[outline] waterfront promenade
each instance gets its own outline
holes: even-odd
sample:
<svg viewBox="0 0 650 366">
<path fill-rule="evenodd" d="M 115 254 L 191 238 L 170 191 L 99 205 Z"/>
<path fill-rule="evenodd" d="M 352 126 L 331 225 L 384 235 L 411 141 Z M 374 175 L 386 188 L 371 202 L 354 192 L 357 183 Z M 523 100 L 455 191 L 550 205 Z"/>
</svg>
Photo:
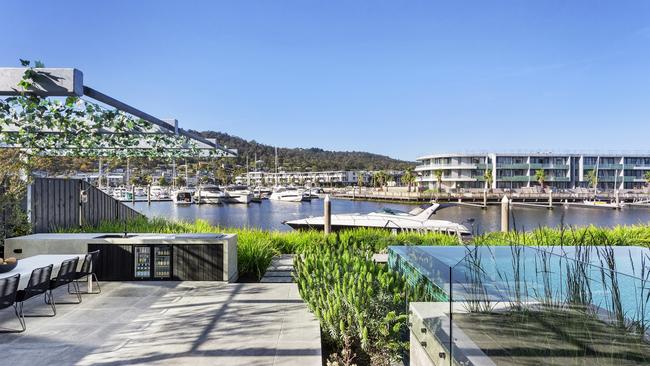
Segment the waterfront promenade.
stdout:
<svg viewBox="0 0 650 366">
<path fill-rule="evenodd" d="M 530 202 L 548 202 L 550 196 L 556 204 L 567 202 L 580 202 L 594 199 L 594 191 L 585 189 L 575 191 L 565 190 L 554 192 L 538 192 L 506 191 L 502 189 L 494 189 L 485 193 L 481 190 L 471 190 L 455 192 L 440 192 L 430 191 L 418 192 L 414 191 L 410 192 L 406 191 L 404 187 L 389 187 L 382 190 L 364 188 L 360 189 L 344 188 L 327 190 L 333 197 L 344 199 L 387 200 L 413 202 L 422 202 L 434 200 L 444 202 L 456 202 L 460 201 L 482 203 L 485 199 L 488 203 L 499 203 L 505 194 L 513 201 Z M 618 196 L 620 202 L 633 203 L 650 203 L 650 193 L 639 191 L 621 191 Z M 605 200 L 616 200 L 616 194 L 612 191 L 598 191 L 597 198 Z"/>
</svg>

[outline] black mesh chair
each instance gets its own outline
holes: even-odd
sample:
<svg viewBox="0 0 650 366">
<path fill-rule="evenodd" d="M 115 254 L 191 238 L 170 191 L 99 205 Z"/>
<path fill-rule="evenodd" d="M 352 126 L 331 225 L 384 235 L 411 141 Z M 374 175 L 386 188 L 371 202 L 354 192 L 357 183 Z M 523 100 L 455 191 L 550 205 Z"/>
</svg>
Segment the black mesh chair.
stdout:
<svg viewBox="0 0 650 366">
<path fill-rule="evenodd" d="M 86 291 L 81 294 L 97 294 L 101 293 L 101 290 L 98 279 L 95 273 L 95 269 L 97 268 L 97 262 L 99 255 L 100 251 L 98 250 L 86 254 L 80 270 L 75 273 L 75 279 L 77 290 L 79 287 L 79 281 L 85 278 L 91 281 L 94 279 L 97 289 L 97 291 L 91 291 L 93 292 Z M 71 294 L 75 294 L 75 292 L 70 290 L 70 284 L 68 284 L 68 292 Z"/>
<path fill-rule="evenodd" d="M 19 290 L 16 297 L 20 313 L 25 317 L 56 316 L 56 308 L 52 296 L 50 286 L 50 282 L 52 273 L 53 265 L 51 264 L 47 266 L 35 269 L 32 272 L 28 284 L 23 290 Z M 23 303 L 27 300 L 43 293 L 45 302 L 51 306 L 53 314 L 23 314 Z"/>
<path fill-rule="evenodd" d="M 81 294 L 79 290 L 78 285 L 75 281 L 76 270 L 78 265 L 79 257 L 68 260 L 62 262 L 58 273 L 56 277 L 50 280 L 50 289 L 51 291 L 59 287 L 72 284 L 75 288 L 78 301 L 76 302 L 56 302 L 59 304 L 77 304 L 82 302 Z M 54 293 L 50 292 L 50 299 L 45 300 L 47 304 L 53 303 L 53 294 Z"/>
<path fill-rule="evenodd" d="M 0 279 L 0 310 L 13 306 L 16 315 L 20 323 L 22 330 L 4 330 L 0 331 L 0 333 L 13 333 L 22 332 L 26 329 L 24 317 L 21 310 L 16 303 L 16 299 L 20 278 L 20 273 L 15 275 L 8 278 Z"/>
</svg>

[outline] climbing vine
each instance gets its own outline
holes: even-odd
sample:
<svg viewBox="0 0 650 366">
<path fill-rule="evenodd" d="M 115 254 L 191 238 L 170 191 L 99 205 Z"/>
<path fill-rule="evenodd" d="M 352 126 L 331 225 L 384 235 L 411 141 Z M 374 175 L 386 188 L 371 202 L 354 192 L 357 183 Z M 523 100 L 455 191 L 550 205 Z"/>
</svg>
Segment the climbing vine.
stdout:
<svg viewBox="0 0 650 366">
<path fill-rule="evenodd" d="M 158 127 L 143 119 L 134 117 L 120 110 L 110 109 L 75 96 L 61 98 L 45 97 L 30 91 L 40 78 L 39 69 L 44 67 L 43 63 L 21 60 L 21 65 L 26 68 L 23 76 L 18 85 L 21 91 L 19 95 L 13 96 L 0 100 L 0 141 L 7 147 L 16 147 L 29 156 L 43 155 L 90 157 L 139 157 L 174 158 L 192 156 L 214 156 L 216 151 L 199 149 L 194 141 L 187 137 L 159 131 Z"/>
</svg>

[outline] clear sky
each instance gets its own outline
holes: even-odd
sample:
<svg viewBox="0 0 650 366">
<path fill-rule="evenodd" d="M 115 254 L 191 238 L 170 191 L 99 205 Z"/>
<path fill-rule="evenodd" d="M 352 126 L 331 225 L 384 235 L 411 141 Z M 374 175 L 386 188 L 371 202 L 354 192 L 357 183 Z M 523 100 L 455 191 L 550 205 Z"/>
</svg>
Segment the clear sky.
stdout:
<svg viewBox="0 0 650 366">
<path fill-rule="evenodd" d="M 3 0 L 0 9 L 0 66 L 18 66 L 18 58 L 41 60 L 49 67 L 76 67 L 83 71 L 86 84 L 159 117 L 176 117 L 185 128 L 217 130 L 278 146 L 370 151 L 410 160 L 425 153 L 477 149 L 650 149 L 650 1 L 387 1 L 160 1 L 45 1 Z"/>
</svg>

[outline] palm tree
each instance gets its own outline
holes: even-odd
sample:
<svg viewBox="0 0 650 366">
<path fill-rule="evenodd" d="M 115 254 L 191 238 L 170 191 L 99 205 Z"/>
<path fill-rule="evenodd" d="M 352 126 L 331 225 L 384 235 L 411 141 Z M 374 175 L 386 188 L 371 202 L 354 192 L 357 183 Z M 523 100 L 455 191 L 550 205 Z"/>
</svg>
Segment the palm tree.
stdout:
<svg viewBox="0 0 650 366">
<path fill-rule="evenodd" d="M 597 174 L 595 169 L 593 169 L 588 172 L 587 177 L 586 179 L 592 189 L 593 188 L 595 191 L 597 187 L 598 179 Z"/>
<path fill-rule="evenodd" d="M 359 188 L 363 186 L 364 182 L 364 179 L 363 172 L 357 172 L 357 185 Z"/>
<path fill-rule="evenodd" d="M 646 171 L 645 175 L 644 173 L 644 178 L 647 184 L 650 185 L 650 171 Z"/>
<path fill-rule="evenodd" d="M 486 169 L 483 177 L 487 185 L 488 190 L 491 191 L 492 187 L 493 179 L 493 174 L 491 169 Z"/>
<path fill-rule="evenodd" d="M 437 183 L 437 190 L 439 194 L 441 192 L 442 184 L 443 171 L 441 170 L 435 170 L 433 173 L 436 179 Z"/>
<path fill-rule="evenodd" d="M 415 183 L 415 176 L 414 176 L 411 168 L 407 168 L 402 178 L 402 182 L 406 184 L 407 184 L 408 190 L 409 194 L 410 193 L 412 184 Z"/>
<path fill-rule="evenodd" d="M 546 177 L 544 169 L 539 169 L 535 171 L 535 177 L 536 181 L 540 184 L 543 189 L 545 186 Z"/>
<path fill-rule="evenodd" d="M 385 172 L 384 171 L 380 171 L 375 173 L 374 172 L 373 178 L 376 186 L 379 186 L 381 189 L 384 186 L 387 180 L 387 177 Z"/>
</svg>

